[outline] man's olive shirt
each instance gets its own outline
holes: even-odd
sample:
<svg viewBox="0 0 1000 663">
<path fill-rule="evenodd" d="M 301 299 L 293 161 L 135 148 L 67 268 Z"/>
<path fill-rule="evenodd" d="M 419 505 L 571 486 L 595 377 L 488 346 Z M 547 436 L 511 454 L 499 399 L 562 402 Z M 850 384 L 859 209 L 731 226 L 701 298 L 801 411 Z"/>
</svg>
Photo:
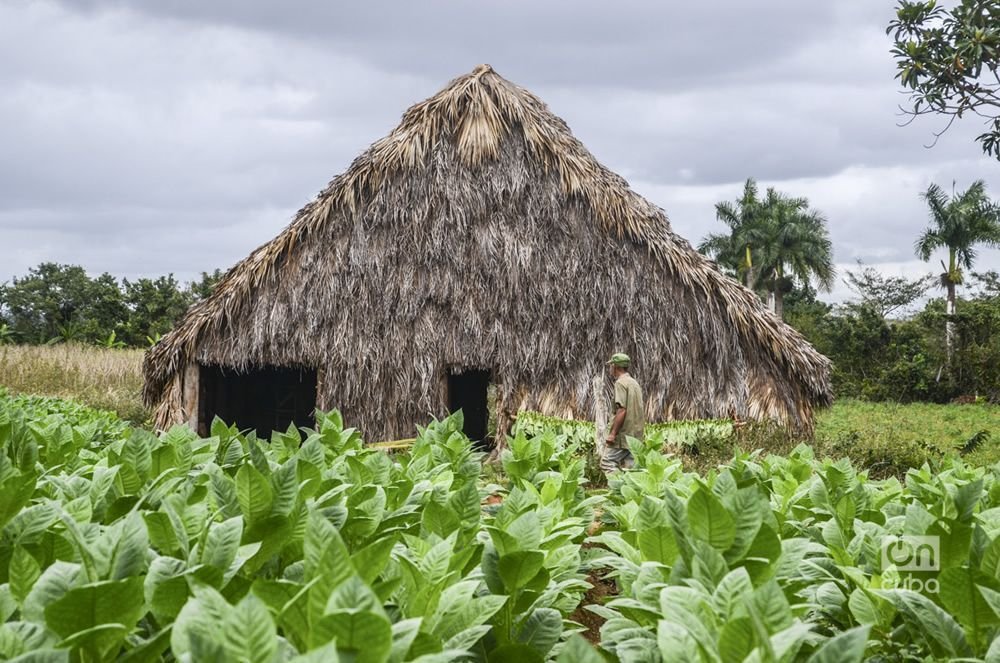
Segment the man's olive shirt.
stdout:
<svg viewBox="0 0 1000 663">
<path fill-rule="evenodd" d="M 642 391 L 635 379 L 629 373 L 625 373 L 616 380 L 614 388 L 614 395 L 615 413 L 619 407 L 624 407 L 626 411 L 625 418 L 615 441 L 615 446 L 627 449 L 626 435 L 642 440 L 644 436 L 645 421 L 644 416 L 644 405 Z"/>
</svg>

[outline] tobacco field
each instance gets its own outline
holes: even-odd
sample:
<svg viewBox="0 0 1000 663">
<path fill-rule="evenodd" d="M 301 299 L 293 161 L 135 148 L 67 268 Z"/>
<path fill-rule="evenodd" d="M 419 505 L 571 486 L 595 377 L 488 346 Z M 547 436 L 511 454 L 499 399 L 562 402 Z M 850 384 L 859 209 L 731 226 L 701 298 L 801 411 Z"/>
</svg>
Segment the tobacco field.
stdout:
<svg viewBox="0 0 1000 663">
<path fill-rule="evenodd" d="M 22 661 L 455 661 L 805 661 L 1000 660 L 1000 485 L 995 467 L 970 467 L 955 459 L 877 481 L 845 460 L 817 459 L 805 445 L 784 456 L 743 453 L 704 474 L 686 471 L 657 435 L 634 441 L 635 469 L 613 475 L 604 489 L 588 485 L 580 440 L 543 426 L 516 434 L 497 464 L 488 464 L 463 435 L 460 413 L 419 430 L 412 448 L 395 454 L 367 446 L 336 411 L 318 414 L 315 429 L 289 429 L 263 441 L 216 420 L 207 439 L 182 426 L 159 434 L 121 422 L 117 417 L 53 399 L 0 396 L 0 659 Z"/>
</svg>

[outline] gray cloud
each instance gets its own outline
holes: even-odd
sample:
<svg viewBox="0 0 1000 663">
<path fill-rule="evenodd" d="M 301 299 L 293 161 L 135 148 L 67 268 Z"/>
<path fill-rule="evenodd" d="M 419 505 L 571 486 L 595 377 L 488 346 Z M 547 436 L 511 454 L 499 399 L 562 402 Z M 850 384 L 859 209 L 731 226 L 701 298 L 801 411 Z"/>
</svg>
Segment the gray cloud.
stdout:
<svg viewBox="0 0 1000 663">
<path fill-rule="evenodd" d="M 639 191 L 666 209 L 677 229 L 694 242 L 714 227 L 713 202 L 735 196 L 747 175 L 809 198 L 828 215 L 838 261 L 849 266 L 855 258 L 914 270 L 911 243 L 926 217 L 917 193 L 929 184 L 985 178 L 1000 198 L 999 164 L 980 156 L 974 123 L 957 126 L 931 151 L 923 147 L 939 123 L 930 120 L 899 129 L 893 67 L 883 29 L 892 5 L 861 0 L 835 3 L 721 1 L 699 3 L 507 2 L 334 3 L 314 1 L 202 0 L 13 0 L 0 5 L 0 145 L 0 235 L 1 281 L 43 260 L 58 260 L 127 276 L 173 272 L 184 278 L 234 262 L 279 231 L 297 209 L 371 142 L 389 131 L 406 108 L 481 62 L 490 62 L 505 76 L 541 95 L 605 164 L 628 177 Z M 1000 267 L 998 253 L 984 252 L 982 267 Z"/>
<path fill-rule="evenodd" d="M 695 3 L 651 3 L 638 0 L 625 0 L 611 4 L 597 0 L 540 3 L 529 0 L 494 1 L 470 3 L 459 0 L 401 3 L 382 0 L 360 3 L 337 3 L 295 0 L 278 3 L 235 0 L 117 0 L 72 0 L 65 5 L 89 13 L 115 8 L 121 11 L 140 12 L 198 25 L 208 24 L 238 27 L 315 41 L 335 50 L 349 52 L 388 71 L 405 71 L 419 75 L 452 76 L 471 67 L 470 57 L 485 56 L 517 78 L 531 77 L 535 83 L 592 85 L 597 81 L 616 81 L 619 85 L 645 87 L 681 81 L 705 86 L 710 78 L 737 78 L 742 72 L 791 52 L 811 34 L 827 31 L 850 14 L 835 5 L 813 7 L 798 0 L 773 0 L 767 3 L 711 1 Z"/>
</svg>

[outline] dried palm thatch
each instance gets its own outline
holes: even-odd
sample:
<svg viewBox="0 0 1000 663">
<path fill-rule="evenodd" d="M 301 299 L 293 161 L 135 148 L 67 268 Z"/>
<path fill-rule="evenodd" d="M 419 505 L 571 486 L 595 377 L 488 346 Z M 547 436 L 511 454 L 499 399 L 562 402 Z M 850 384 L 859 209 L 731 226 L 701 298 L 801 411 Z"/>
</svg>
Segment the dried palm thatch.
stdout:
<svg viewBox="0 0 1000 663">
<path fill-rule="evenodd" d="M 503 413 L 531 408 L 553 416 L 590 417 L 594 407 L 591 382 L 613 351 L 629 352 L 647 397 L 648 420 L 719 417 L 778 420 L 804 430 L 811 427 L 813 407 L 830 402 L 829 362 L 792 329 L 765 310 L 756 295 L 728 277 L 673 232 L 664 212 L 632 191 L 626 181 L 600 164 L 541 100 L 482 65 L 406 112 L 399 126 L 368 149 L 297 214 L 289 226 L 230 270 L 210 297 L 190 308 L 180 324 L 146 355 L 144 397 L 160 426 L 187 419 L 184 393 L 193 389 L 191 366 L 213 364 L 243 370 L 262 365 L 315 367 L 319 372 L 318 406 L 338 408 L 372 440 L 408 435 L 416 423 L 447 412 L 447 373 L 476 368 L 491 371 Z"/>
</svg>

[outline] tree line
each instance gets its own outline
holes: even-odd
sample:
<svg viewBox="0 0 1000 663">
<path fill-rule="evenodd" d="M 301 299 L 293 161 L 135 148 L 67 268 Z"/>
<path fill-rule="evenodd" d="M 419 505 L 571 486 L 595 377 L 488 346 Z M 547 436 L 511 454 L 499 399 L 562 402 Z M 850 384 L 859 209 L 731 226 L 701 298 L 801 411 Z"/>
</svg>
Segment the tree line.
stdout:
<svg viewBox="0 0 1000 663">
<path fill-rule="evenodd" d="M 0 285 L 0 343 L 49 344 L 63 342 L 91 343 L 113 347 L 144 347 L 154 343 L 169 330 L 190 305 L 208 296 L 222 276 L 221 270 L 202 272 L 199 279 L 182 285 L 172 274 L 153 278 L 118 279 L 107 272 L 93 278 L 80 266 L 47 262 L 30 269 L 27 275 Z"/>
<path fill-rule="evenodd" d="M 763 195 L 754 179 L 747 179 L 739 199 L 716 203 L 716 218 L 726 226 L 726 231 L 705 236 L 698 248 L 716 261 L 720 268 L 759 294 L 772 310 L 833 360 L 833 379 L 837 395 L 882 400 L 949 400 L 957 398 L 984 398 L 1000 402 L 1000 280 L 996 272 L 976 273 L 973 269 L 980 247 L 1000 247 L 1000 206 L 988 197 L 984 183 L 979 180 L 963 191 L 948 192 L 934 183 L 921 195 L 927 206 L 929 223 L 914 239 L 914 254 L 927 263 L 940 252 L 941 272 L 916 278 L 889 277 L 866 265 L 847 271 L 843 279 L 857 299 L 837 307 L 817 300 L 817 290 L 830 291 L 836 280 L 833 255 L 825 218 L 805 200 L 769 188 Z M 930 299 L 916 314 L 908 309 L 931 292 L 938 285 L 945 296 Z M 958 288 L 969 286 L 961 297 Z"/>
<path fill-rule="evenodd" d="M 768 306 L 832 360 L 836 394 L 880 400 L 951 400 L 957 398 L 984 398 L 1000 401 L 1000 276 L 995 272 L 974 272 L 977 250 L 983 246 L 1000 246 L 1000 206 L 989 199 L 982 181 L 950 194 L 933 184 L 922 195 L 928 208 L 929 225 L 914 238 L 914 254 L 926 261 L 940 254 L 941 272 L 914 278 L 887 276 L 863 264 L 841 276 L 856 297 L 842 305 L 830 305 L 817 299 L 817 291 L 831 291 L 837 277 L 826 218 L 804 198 L 791 196 L 771 188 L 763 192 L 751 178 L 737 200 L 717 202 L 714 212 L 726 231 L 707 235 L 699 246 L 719 267 L 758 294 Z M 107 273 L 91 278 L 81 266 L 43 263 L 0 287 L 0 343 L 33 343 L 83 342 L 113 347 L 144 347 L 156 342 L 193 303 L 209 295 L 223 272 L 202 273 L 198 280 L 183 285 L 172 275 L 121 281 Z M 921 311 L 911 310 L 922 301 Z"/>
<path fill-rule="evenodd" d="M 937 279 L 934 275 L 912 279 L 885 276 L 868 266 L 849 271 L 844 281 L 860 280 L 854 300 L 837 306 L 816 300 L 814 289 L 796 287 L 787 299 L 786 322 L 805 336 L 819 351 L 831 359 L 834 390 L 838 398 L 855 397 L 867 400 L 908 402 L 919 401 L 946 402 L 986 401 L 1000 403 L 1000 273 L 993 271 L 968 273 L 963 291 L 955 298 L 954 313 L 948 313 L 946 297 L 934 296 L 913 312 L 910 307 L 928 290 L 934 295 Z"/>
</svg>

